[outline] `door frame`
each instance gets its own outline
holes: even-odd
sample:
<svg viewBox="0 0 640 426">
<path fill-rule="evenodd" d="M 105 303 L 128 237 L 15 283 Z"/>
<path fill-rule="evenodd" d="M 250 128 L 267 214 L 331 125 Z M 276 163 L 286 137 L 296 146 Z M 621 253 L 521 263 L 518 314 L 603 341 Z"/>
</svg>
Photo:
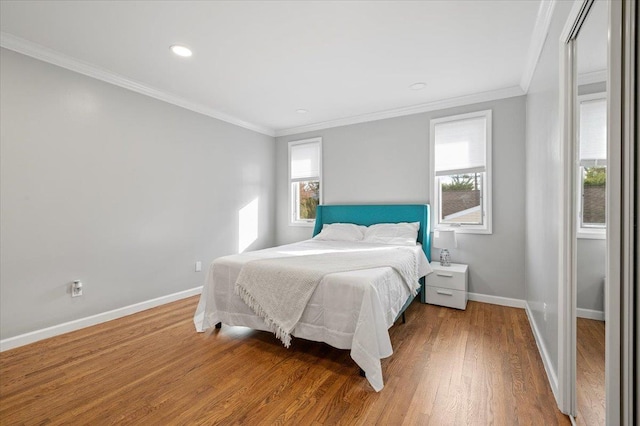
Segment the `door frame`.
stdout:
<svg viewBox="0 0 640 426">
<path fill-rule="evenodd" d="M 636 140 L 638 130 L 636 117 L 638 83 L 636 73 L 638 22 L 637 1 L 615 1 L 609 2 L 609 45 L 608 98 L 611 106 L 608 110 L 608 127 L 609 149 L 607 154 L 615 168 L 607 176 L 607 200 L 608 232 L 607 259 L 609 283 L 608 292 L 606 335 L 606 420 L 609 425 L 633 425 L 639 413 L 634 412 L 637 374 L 635 357 L 637 308 L 634 290 L 637 283 L 638 266 L 635 262 L 637 239 L 636 199 L 637 183 L 635 177 L 638 171 Z"/>
<path fill-rule="evenodd" d="M 558 332 L 558 404 L 561 412 L 576 417 L 576 363 L 577 272 L 577 232 L 575 199 L 576 173 L 576 162 L 578 145 L 577 136 L 577 74 L 576 57 L 577 47 L 576 38 L 595 0 L 575 0 L 559 39 L 560 67 L 560 85 L 559 94 L 561 105 L 560 109 L 562 182 L 560 196 L 561 221 L 559 231 L 559 257 Z"/>
<path fill-rule="evenodd" d="M 637 397 L 637 367 L 635 357 L 637 331 L 634 327 L 638 321 L 635 288 L 638 278 L 638 265 L 634 262 L 637 254 L 636 207 L 638 156 L 635 145 L 637 134 L 637 84 L 636 75 L 638 7 L 635 1 L 616 0 L 608 2 L 609 22 L 607 105 L 608 114 L 607 225 L 605 324 L 606 421 L 608 425 L 632 425 L 636 419 L 634 408 Z M 574 198 L 576 137 L 575 130 L 577 78 L 575 64 L 575 38 L 594 0 L 576 0 L 560 37 L 560 120 L 562 145 L 560 153 L 563 169 L 560 196 L 561 219 L 559 241 L 560 254 L 559 263 L 558 373 L 558 405 L 562 412 L 574 416 L 576 411 L 576 267 L 576 230 Z"/>
</svg>

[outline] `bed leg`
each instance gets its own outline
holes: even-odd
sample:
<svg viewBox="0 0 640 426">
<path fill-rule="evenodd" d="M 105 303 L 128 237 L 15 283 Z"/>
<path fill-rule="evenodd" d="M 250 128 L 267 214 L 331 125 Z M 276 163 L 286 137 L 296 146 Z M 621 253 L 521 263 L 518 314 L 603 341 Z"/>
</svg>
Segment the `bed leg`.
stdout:
<svg viewBox="0 0 640 426">
<path fill-rule="evenodd" d="M 406 322 L 405 312 L 403 312 L 402 315 L 402 323 L 405 324 Z"/>
<path fill-rule="evenodd" d="M 359 375 L 362 377 L 366 377 L 366 375 L 365 371 L 361 368 L 359 370 Z"/>
<path fill-rule="evenodd" d="M 221 329 L 222 324 L 220 323 L 222 322 L 217 322 L 219 323 L 215 324 L 215 328 L 217 329 Z"/>
</svg>

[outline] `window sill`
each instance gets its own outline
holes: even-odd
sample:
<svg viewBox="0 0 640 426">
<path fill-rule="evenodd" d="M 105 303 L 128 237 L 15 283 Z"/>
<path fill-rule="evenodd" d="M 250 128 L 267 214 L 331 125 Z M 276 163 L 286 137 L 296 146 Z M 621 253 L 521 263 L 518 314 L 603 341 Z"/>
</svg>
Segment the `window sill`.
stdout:
<svg viewBox="0 0 640 426">
<path fill-rule="evenodd" d="M 605 240 L 606 238 L 606 231 L 604 230 L 586 230 L 582 229 L 584 230 L 579 230 L 577 233 L 577 238 L 580 239 L 590 239 Z"/>
<path fill-rule="evenodd" d="M 485 228 L 475 227 L 477 228 L 466 226 L 468 227 L 459 226 L 461 227 L 455 226 L 435 226 L 432 230 L 437 231 L 454 230 L 458 234 L 470 234 L 491 235 L 493 231 L 489 228 Z"/>
<path fill-rule="evenodd" d="M 310 221 L 312 222 L 291 222 L 290 221 L 289 226 L 298 227 L 314 227 L 315 225 L 315 221 Z"/>
</svg>

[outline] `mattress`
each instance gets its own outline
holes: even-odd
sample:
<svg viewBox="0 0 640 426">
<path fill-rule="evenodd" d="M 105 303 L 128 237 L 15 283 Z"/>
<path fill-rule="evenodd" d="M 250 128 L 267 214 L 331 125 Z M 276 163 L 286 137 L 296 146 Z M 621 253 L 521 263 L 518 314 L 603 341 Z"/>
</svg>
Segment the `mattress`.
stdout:
<svg viewBox="0 0 640 426">
<path fill-rule="evenodd" d="M 328 274 L 320 282 L 292 333 L 294 337 L 326 343 L 336 348 L 350 350 L 351 357 L 365 372 L 368 380 L 376 391 L 382 390 L 383 384 L 380 360 L 393 353 L 388 331 L 412 293 L 398 272 L 388 266 L 369 269 Z M 240 298 L 234 291 L 235 282 L 242 267 L 246 262 L 259 259 L 361 250 L 384 250 L 394 246 L 356 242 L 307 240 L 301 242 L 272 248 L 218 258 L 211 264 L 194 319 L 196 330 L 202 332 L 220 322 L 232 326 L 244 326 L 259 330 L 270 331 L 262 318 L 256 315 Z M 420 245 L 411 248 L 415 254 L 420 277 L 432 271 Z"/>
</svg>

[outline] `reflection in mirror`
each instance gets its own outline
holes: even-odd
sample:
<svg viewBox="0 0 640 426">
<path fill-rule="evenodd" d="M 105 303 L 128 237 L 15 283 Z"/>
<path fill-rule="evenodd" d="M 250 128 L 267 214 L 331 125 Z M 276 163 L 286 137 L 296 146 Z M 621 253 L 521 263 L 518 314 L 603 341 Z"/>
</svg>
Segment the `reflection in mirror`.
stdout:
<svg viewBox="0 0 640 426">
<path fill-rule="evenodd" d="M 607 9 L 606 0 L 596 0 L 578 34 L 576 60 L 578 92 L 576 121 L 578 140 L 576 156 L 577 174 L 574 187 L 576 187 L 575 202 L 577 237 L 577 339 L 576 364 L 577 424 L 594 425 L 605 425 L 605 349 L 604 302 L 606 242 L 605 198 L 607 164 L 606 159 L 607 134 L 606 125 Z"/>
</svg>

